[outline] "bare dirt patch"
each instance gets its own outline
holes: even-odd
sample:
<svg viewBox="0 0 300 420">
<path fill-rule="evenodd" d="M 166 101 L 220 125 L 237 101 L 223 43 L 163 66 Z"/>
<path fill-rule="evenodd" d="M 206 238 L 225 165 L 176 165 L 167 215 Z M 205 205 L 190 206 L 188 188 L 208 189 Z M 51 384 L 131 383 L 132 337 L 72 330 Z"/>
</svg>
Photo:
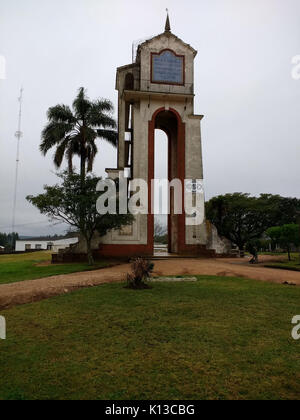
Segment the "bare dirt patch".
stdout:
<svg viewBox="0 0 300 420">
<path fill-rule="evenodd" d="M 34 264 L 35 267 L 45 267 L 52 266 L 52 265 L 51 261 L 46 261 L 42 262 Z M 56 264 L 56 266 L 62 265 L 64 264 Z"/>
<path fill-rule="evenodd" d="M 15 305 L 28 303 L 37 301 L 83 288 L 96 286 L 107 283 L 118 282 L 124 281 L 124 276 L 132 269 L 128 263 L 116 266 L 93 271 L 83 272 L 15 283 L 0 285 L 0 309 L 5 309 Z M 159 277 L 165 276 L 196 275 L 210 275 L 226 277 L 239 277 L 283 284 L 291 284 L 300 285 L 300 272 L 296 272 L 264 268 L 261 264 L 253 266 L 249 264 L 249 258 L 241 259 L 180 259 L 161 260 L 155 261 L 154 276 Z M 279 257 L 263 256 L 261 260 L 263 264 L 270 261 L 274 262 Z"/>
</svg>

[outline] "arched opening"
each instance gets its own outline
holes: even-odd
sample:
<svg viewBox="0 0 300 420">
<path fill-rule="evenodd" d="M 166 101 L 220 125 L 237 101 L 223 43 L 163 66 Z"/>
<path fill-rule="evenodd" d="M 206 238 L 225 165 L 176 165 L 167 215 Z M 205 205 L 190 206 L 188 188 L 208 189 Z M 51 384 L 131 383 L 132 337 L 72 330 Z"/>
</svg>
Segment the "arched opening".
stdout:
<svg viewBox="0 0 300 420">
<path fill-rule="evenodd" d="M 125 90 L 134 90 L 134 77 L 132 73 L 127 73 L 125 77 L 125 87 L 124 85 Z"/>
<path fill-rule="evenodd" d="M 157 143 L 155 140 L 155 130 L 161 130 L 166 134 L 168 146 L 167 158 L 161 158 L 167 161 L 167 172 L 165 169 L 166 178 L 169 182 L 175 179 L 180 179 L 182 185 L 184 184 L 185 170 L 185 148 L 184 125 L 176 111 L 161 109 L 155 113 L 149 127 L 149 156 L 154 156 L 149 161 L 149 180 L 155 178 L 155 165 L 159 152 Z M 174 209 L 178 207 L 178 200 L 183 204 L 183 196 L 182 191 L 176 193 L 172 187 L 169 193 L 165 194 L 164 200 L 168 200 L 168 213 L 167 217 L 168 233 L 168 253 L 177 253 L 181 251 L 185 244 L 185 216 L 183 210 L 180 214 Z M 149 217 L 149 234 L 154 233 L 154 217 Z M 148 239 L 151 241 L 151 237 Z"/>
<path fill-rule="evenodd" d="M 156 185 L 154 191 L 154 207 L 155 211 L 154 220 L 154 253 L 160 254 L 168 252 L 168 215 L 166 211 L 168 207 L 168 197 L 163 193 L 163 189 Z M 161 185 L 166 180 L 168 180 L 168 136 L 162 129 L 155 129 L 155 138 L 154 175 L 155 179 L 160 181 Z"/>
</svg>

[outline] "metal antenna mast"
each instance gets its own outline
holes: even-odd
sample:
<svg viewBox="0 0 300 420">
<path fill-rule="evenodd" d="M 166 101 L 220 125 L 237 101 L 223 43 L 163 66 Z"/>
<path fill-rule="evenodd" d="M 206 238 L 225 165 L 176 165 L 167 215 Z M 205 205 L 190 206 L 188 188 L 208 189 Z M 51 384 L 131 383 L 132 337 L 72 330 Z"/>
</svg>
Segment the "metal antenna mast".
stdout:
<svg viewBox="0 0 300 420">
<path fill-rule="evenodd" d="M 20 139 L 22 138 L 23 134 L 21 130 L 22 114 L 22 110 L 23 90 L 23 86 L 20 91 L 20 95 L 18 99 L 19 103 L 19 108 L 18 127 L 18 131 L 14 134 L 17 139 L 17 147 L 16 166 L 15 177 L 14 194 L 13 209 L 12 230 L 12 234 L 13 234 L 15 230 L 16 212 L 17 196 L 18 176 L 19 171 L 20 153 Z M 12 238 L 12 247 L 13 245 L 13 236 Z"/>
</svg>

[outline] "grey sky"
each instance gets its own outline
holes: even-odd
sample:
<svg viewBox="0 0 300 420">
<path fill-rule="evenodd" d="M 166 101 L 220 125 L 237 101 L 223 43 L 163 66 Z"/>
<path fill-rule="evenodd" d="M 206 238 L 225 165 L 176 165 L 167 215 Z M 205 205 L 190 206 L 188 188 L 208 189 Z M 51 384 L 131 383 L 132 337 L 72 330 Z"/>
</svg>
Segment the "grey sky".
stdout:
<svg viewBox="0 0 300 420">
<path fill-rule="evenodd" d="M 131 63 L 131 42 L 163 32 L 166 6 L 170 9 L 172 32 L 198 50 L 195 66 L 196 113 L 205 114 L 202 129 L 206 192 L 207 199 L 221 193 L 240 191 L 254 193 L 267 192 L 300 197 L 299 145 L 300 133 L 300 82 L 291 78 L 291 58 L 300 53 L 300 0 L 168 0 L 164 3 L 159 0 L 139 1 L 133 0 L 0 0 L 0 55 L 5 56 L 7 64 L 7 79 L 0 82 L 0 231 L 10 231 L 16 144 L 14 136 L 17 127 L 18 95 L 21 83 L 24 87 L 23 131 L 17 221 L 20 234 L 43 234 L 62 231 L 60 226 L 49 227 L 47 220 L 25 201 L 25 195 L 41 192 L 43 184 L 56 182 L 51 155 L 44 159 L 39 152 L 40 133 L 46 121 L 46 112 L 49 106 L 59 103 L 71 104 L 79 86 L 86 87 L 91 98 L 106 97 L 116 104 L 115 67 Z M 103 175 L 105 167 L 114 167 L 116 163 L 116 152 L 103 142 L 95 167 L 95 173 Z"/>
</svg>

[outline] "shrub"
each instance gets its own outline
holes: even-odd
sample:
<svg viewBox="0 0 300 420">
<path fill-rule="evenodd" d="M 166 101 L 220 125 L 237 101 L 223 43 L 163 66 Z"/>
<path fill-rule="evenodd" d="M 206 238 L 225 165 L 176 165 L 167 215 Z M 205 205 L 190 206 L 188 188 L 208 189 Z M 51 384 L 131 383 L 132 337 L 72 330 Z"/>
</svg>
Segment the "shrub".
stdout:
<svg viewBox="0 0 300 420">
<path fill-rule="evenodd" d="M 149 289 L 150 287 L 146 282 L 150 279 L 154 266 L 155 265 L 151 262 L 142 258 L 138 258 L 133 261 L 131 266 L 132 272 L 127 274 L 126 278 L 127 284 L 126 288 L 135 289 Z"/>
</svg>

